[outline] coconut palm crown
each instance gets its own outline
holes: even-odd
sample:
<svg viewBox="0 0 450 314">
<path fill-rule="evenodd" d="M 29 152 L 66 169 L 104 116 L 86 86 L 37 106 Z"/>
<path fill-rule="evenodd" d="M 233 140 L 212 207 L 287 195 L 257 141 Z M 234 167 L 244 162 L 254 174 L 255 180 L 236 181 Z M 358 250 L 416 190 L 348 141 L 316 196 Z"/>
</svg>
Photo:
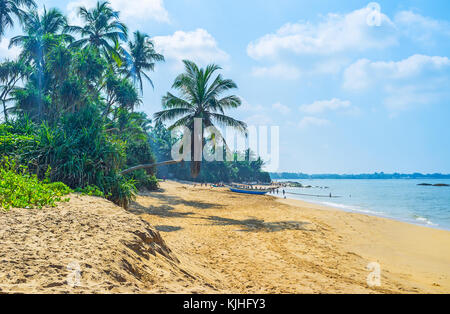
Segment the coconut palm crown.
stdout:
<svg viewBox="0 0 450 314">
<path fill-rule="evenodd" d="M 241 104 L 240 98 L 235 95 L 227 95 L 222 97 L 223 94 L 237 88 L 236 83 L 229 79 L 225 79 L 219 74 L 213 79 L 214 73 L 222 68 L 212 63 L 205 68 L 200 68 L 192 61 L 184 60 L 185 72 L 179 75 L 174 82 L 172 88 L 178 90 L 180 95 L 176 96 L 169 92 L 161 99 L 164 110 L 154 114 L 156 121 L 175 121 L 168 129 L 173 129 L 180 126 L 185 126 L 190 129 L 193 137 L 194 119 L 198 118 L 202 119 L 203 127 L 218 126 L 231 126 L 242 132 L 246 132 L 247 126 L 244 122 L 235 119 L 225 114 L 225 110 L 238 108 Z M 191 164 L 191 175 L 196 178 L 200 171 L 201 161 L 193 161 Z M 195 141 L 191 140 L 191 145 Z M 204 141 L 203 134 L 201 139 Z"/>
<path fill-rule="evenodd" d="M 84 47 L 89 46 L 98 49 L 108 56 L 115 60 L 119 64 L 121 64 L 121 59 L 118 52 L 120 46 L 119 41 L 126 41 L 128 37 L 128 30 L 126 25 L 119 20 L 119 12 L 113 10 L 108 2 L 97 2 L 96 8 L 88 9 L 80 6 L 78 14 L 85 24 L 82 26 L 71 25 L 66 28 L 67 32 L 79 34 L 82 37 L 72 43 L 73 46 Z"/>
<path fill-rule="evenodd" d="M 143 79 L 145 78 L 153 88 L 153 82 L 146 72 L 150 71 L 154 71 L 155 62 L 161 62 L 165 61 L 164 56 L 155 51 L 154 44 L 148 34 L 137 31 L 133 34 L 134 36 L 133 41 L 128 41 L 128 51 L 124 49 L 123 52 L 126 58 L 125 67 L 127 77 L 131 77 L 136 84 L 138 83 L 142 94 L 143 92 Z"/>
</svg>

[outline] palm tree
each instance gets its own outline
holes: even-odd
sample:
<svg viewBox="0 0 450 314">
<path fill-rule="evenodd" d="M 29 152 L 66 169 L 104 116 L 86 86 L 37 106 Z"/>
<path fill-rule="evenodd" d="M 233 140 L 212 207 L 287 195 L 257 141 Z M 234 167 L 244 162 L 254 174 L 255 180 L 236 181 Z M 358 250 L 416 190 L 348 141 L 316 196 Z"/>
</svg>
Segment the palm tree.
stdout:
<svg viewBox="0 0 450 314">
<path fill-rule="evenodd" d="M 41 119 L 42 109 L 42 90 L 44 86 L 44 80 L 46 64 L 46 56 L 50 49 L 62 41 L 71 42 L 73 38 L 70 35 L 63 33 L 64 28 L 67 27 L 67 18 L 57 9 L 54 8 L 47 11 L 45 8 L 41 15 L 35 10 L 24 15 L 22 19 L 25 34 L 13 37 L 10 42 L 9 47 L 16 46 L 22 48 L 20 57 L 27 62 L 34 65 L 38 94 L 39 92 L 38 103 L 38 119 Z"/>
<path fill-rule="evenodd" d="M 123 52 L 126 58 L 125 67 L 127 77 L 131 77 L 136 85 L 138 81 L 141 92 L 143 94 L 143 80 L 142 76 L 153 86 L 153 82 L 145 71 L 154 71 L 155 63 L 164 61 L 164 56 L 155 51 L 153 43 L 148 35 L 137 31 L 134 34 L 134 41 L 129 41 L 128 44 L 129 52 L 125 50 Z"/>
<path fill-rule="evenodd" d="M 180 91 L 180 98 L 168 92 L 162 99 L 162 105 L 165 110 L 155 113 L 156 122 L 179 119 L 168 128 L 173 129 L 179 126 L 186 126 L 191 132 L 191 146 L 194 147 L 194 119 L 198 118 L 202 119 L 203 127 L 213 126 L 217 124 L 224 126 L 231 126 L 242 132 L 246 132 L 247 127 L 245 123 L 234 119 L 224 114 L 225 109 L 233 109 L 238 107 L 242 104 L 240 98 L 234 95 L 230 95 L 220 98 L 220 95 L 238 87 L 232 80 L 224 79 L 220 74 L 212 81 L 213 73 L 222 68 L 214 64 L 208 65 L 205 69 L 200 68 L 192 61 L 184 60 L 185 69 L 185 73 L 181 74 L 176 78 L 172 87 Z M 196 161 L 192 158 L 191 169 L 191 175 L 195 178 L 200 173 L 201 161 Z M 201 136 L 201 140 L 204 141 L 204 134 L 196 136 Z M 194 149 L 190 149 L 193 158 Z"/>
<path fill-rule="evenodd" d="M 4 34 L 7 28 L 11 28 L 14 27 L 14 16 L 20 20 L 24 16 L 24 12 L 20 7 L 32 8 L 36 8 L 36 3 L 32 0 L 0 0 L 0 40 Z"/>
<path fill-rule="evenodd" d="M 126 41 L 128 31 L 126 25 L 119 21 L 119 12 L 112 9 L 108 2 L 98 2 L 95 8 L 89 10 L 84 7 L 79 7 L 79 15 L 85 23 L 85 26 L 67 26 L 66 31 L 80 34 L 81 38 L 71 44 L 75 46 L 82 47 L 90 46 L 94 47 L 113 59 L 119 64 L 121 64 L 121 59 L 118 52 L 120 46 L 118 41 Z"/>
<path fill-rule="evenodd" d="M 30 73 L 30 69 L 23 61 L 19 59 L 18 61 L 11 61 L 7 60 L 0 64 L 0 101 L 2 102 L 3 108 L 4 118 L 7 123 L 8 121 L 8 109 L 6 105 L 8 101 L 12 100 L 11 94 L 14 90 L 18 82 L 25 79 Z"/>
<path fill-rule="evenodd" d="M 48 10 L 45 7 L 41 16 L 38 11 L 34 10 L 25 14 L 22 18 L 24 31 L 25 34 L 13 37 L 10 42 L 9 47 L 16 46 L 22 48 L 21 56 L 28 60 L 37 63 L 42 62 L 45 55 L 48 51 L 49 45 L 45 45 L 52 41 L 56 42 L 60 40 L 71 41 L 73 38 L 69 35 L 62 32 L 67 25 L 67 20 L 61 11 L 55 8 Z"/>
</svg>

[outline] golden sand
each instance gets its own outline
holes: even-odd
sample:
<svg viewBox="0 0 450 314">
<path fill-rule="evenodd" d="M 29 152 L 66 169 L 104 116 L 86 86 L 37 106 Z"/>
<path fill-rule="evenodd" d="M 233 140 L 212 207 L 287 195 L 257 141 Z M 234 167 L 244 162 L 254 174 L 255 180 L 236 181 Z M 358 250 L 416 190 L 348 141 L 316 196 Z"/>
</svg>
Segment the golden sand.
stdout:
<svg viewBox="0 0 450 314">
<path fill-rule="evenodd" d="M 230 193 L 224 189 L 198 187 L 167 182 L 162 184 L 163 192 L 139 197 L 134 210 L 158 229 L 167 243 L 185 267 L 196 277 L 203 278 L 220 291 L 238 293 L 450 293 L 450 232 L 423 227 L 366 215 L 349 213 L 294 200 L 280 200 L 270 196 L 256 196 Z M 380 265 L 381 287 L 369 287 L 367 281 L 370 271 L 365 267 L 373 261 Z"/>
<path fill-rule="evenodd" d="M 270 196 L 256 196 L 230 193 L 226 189 L 208 188 L 164 181 L 161 191 L 140 196 L 128 212 L 103 199 L 73 195 L 70 202 L 42 210 L 13 209 L 6 213 L 0 211 L 0 293 L 269 293 L 450 293 L 450 232 L 432 229 L 365 215 L 348 213 L 297 201 L 276 199 Z M 379 287 L 368 285 L 367 278 L 370 272 L 366 267 L 371 261 L 380 264 L 381 282 Z M 74 276 L 74 263 L 79 266 L 79 277 Z M 79 284 L 69 284 L 74 278 L 79 280 Z"/>
</svg>

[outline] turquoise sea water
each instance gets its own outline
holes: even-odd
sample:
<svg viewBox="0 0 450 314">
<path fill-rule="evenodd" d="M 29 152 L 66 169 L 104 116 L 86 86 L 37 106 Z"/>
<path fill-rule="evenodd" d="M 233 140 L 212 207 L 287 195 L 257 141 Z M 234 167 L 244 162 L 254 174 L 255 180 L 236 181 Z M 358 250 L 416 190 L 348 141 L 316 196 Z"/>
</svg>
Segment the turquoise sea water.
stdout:
<svg viewBox="0 0 450 314">
<path fill-rule="evenodd" d="M 450 230 L 450 187 L 417 186 L 420 182 L 434 184 L 441 183 L 450 184 L 450 180 L 330 180 L 318 180 L 289 180 L 302 183 L 305 186 L 310 184 L 314 188 L 286 188 L 287 198 L 298 199 L 334 207 L 342 210 L 384 217 L 435 228 Z M 329 196 L 330 192 L 334 196 L 341 196 L 337 198 L 298 195 L 307 194 Z M 277 180 L 281 182 L 288 180 Z"/>
</svg>

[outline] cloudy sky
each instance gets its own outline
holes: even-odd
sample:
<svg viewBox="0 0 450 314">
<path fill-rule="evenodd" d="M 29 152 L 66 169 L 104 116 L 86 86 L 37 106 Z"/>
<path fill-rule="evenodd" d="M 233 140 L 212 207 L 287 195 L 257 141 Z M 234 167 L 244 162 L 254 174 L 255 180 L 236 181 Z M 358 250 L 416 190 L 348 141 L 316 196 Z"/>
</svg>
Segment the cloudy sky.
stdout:
<svg viewBox="0 0 450 314">
<path fill-rule="evenodd" d="M 221 1 L 217 0 L 110 0 L 113 7 L 121 11 L 121 17 L 129 26 L 131 31 L 138 29 L 152 36 L 158 48 L 166 57 L 166 63 L 158 66 L 156 72 L 151 75 L 155 84 L 154 90 L 147 85 L 142 110 L 150 114 L 161 109 L 161 95 L 169 91 L 174 78 L 182 70 L 181 59 L 191 59 L 202 65 L 214 62 L 222 66 L 224 76 L 234 79 L 240 88 L 236 92 L 243 100 L 244 105 L 233 116 L 254 125 L 272 125 L 280 127 L 280 171 L 300 171 L 310 173 L 354 173 L 379 171 L 390 172 L 450 172 L 450 88 L 450 3 L 446 0 L 380 1 L 374 4 L 366 1 L 238 0 Z M 66 12 L 73 23 L 77 23 L 76 9 L 81 5 L 90 7 L 96 2 L 91 0 L 62 1 L 58 0 L 41 0 L 39 5 L 56 6 Z M 7 39 L 0 43 L 1 56 L 13 56 L 17 51 L 7 51 Z"/>
</svg>

